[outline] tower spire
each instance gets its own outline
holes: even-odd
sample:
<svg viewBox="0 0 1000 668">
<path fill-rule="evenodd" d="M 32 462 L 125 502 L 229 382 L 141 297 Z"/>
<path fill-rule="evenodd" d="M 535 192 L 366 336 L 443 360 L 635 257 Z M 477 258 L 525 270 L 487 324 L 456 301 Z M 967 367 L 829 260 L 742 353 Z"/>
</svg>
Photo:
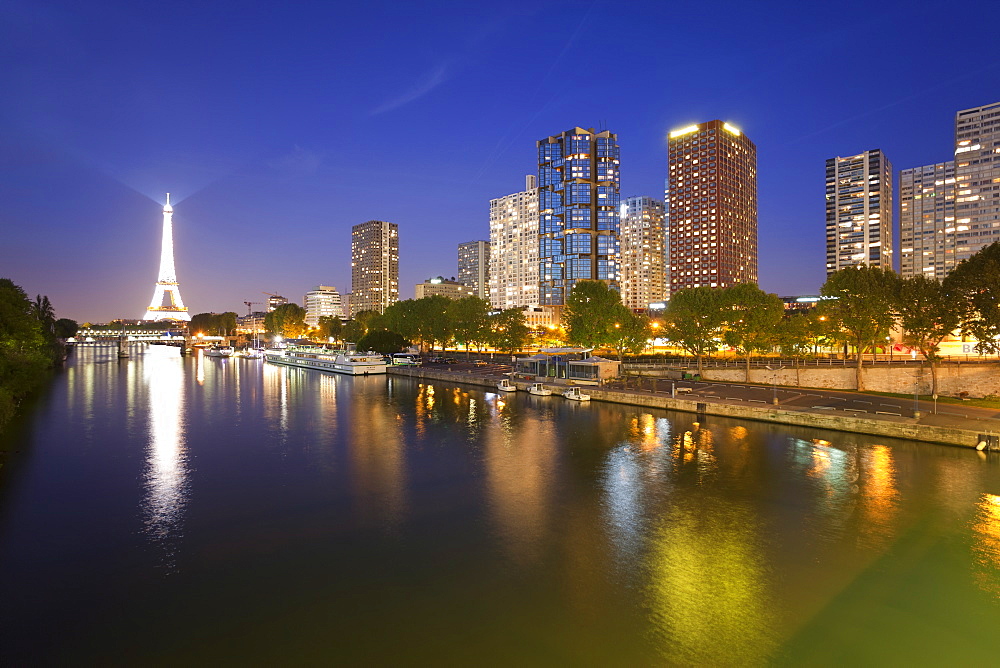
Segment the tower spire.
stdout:
<svg viewBox="0 0 1000 668">
<path fill-rule="evenodd" d="M 167 200 L 163 210 L 163 224 L 162 233 L 161 256 L 158 279 L 154 291 L 154 296 L 143 319 L 148 320 L 155 320 L 168 319 L 190 321 L 188 310 L 184 305 L 180 295 L 174 262 L 172 227 L 172 217 L 173 209 L 169 202 L 169 193 L 167 193 Z M 169 295 L 169 305 L 163 306 L 164 294 Z"/>
</svg>

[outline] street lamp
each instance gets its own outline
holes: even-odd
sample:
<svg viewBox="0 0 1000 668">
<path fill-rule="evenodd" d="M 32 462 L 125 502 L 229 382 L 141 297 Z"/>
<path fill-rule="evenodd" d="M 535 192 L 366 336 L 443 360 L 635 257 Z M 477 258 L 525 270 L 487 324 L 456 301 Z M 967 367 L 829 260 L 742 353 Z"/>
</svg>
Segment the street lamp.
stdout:
<svg viewBox="0 0 1000 668">
<path fill-rule="evenodd" d="M 777 372 L 782 370 L 786 367 L 782 366 L 775 368 L 769 366 L 765 366 L 768 370 L 772 371 L 772 405 L 778 405 L 778 400 L 776 394 L 776 388 Z"/>
</svg>

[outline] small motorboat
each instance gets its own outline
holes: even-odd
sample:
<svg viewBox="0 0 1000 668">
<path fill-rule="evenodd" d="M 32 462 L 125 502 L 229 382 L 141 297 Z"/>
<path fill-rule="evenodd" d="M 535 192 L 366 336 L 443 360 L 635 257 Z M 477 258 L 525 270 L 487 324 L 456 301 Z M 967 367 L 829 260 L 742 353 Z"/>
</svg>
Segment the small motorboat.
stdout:
<svg viewBox="0 0 1000 668">
<path fill-rule="evenodd" d="M 550 396 L 553 392 L 541 383 L 534 383 L 529 386 L 528 391 L 531 395 L 546 396 Z"/>
<path fill-rule="evenodd" d="M 591 397 L 589 396 L 591 395 L 583 394 L 578 387 L 574 387 L 566 390 L 562 393 L 565 398 L 576 401 L 590 401 Z"/>
<path fill-rule="evenodd" d="M 208 356 L 217 357 L 231 357 L 234 353 L 234 348 L 226 346 L 228 347 L 215 347 L 207 349 L 204 353 Z"/>
<path fill-rule="evenodd" d="M 501 391 L 509 392 L 510 391 L 516 391 L 517 387 L 507 378 L 502 378 L 497 384 L 497 388 Z"/>
<path fill-rule="evenodd" d="M 263 349 L 257 348 L 247 348 L 241 351 L 241 356 L 245 358 L 252 359 L 261 359 L 264 357 L 264 353 Z"/>
</svg>

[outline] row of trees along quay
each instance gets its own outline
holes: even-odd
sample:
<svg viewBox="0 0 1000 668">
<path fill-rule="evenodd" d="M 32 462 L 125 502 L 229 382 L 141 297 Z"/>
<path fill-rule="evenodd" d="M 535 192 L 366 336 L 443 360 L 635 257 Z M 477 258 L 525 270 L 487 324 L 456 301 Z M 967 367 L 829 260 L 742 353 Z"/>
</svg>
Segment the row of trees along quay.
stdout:
<svg viewBox="0 0 1000 668">
<path fill-rule="evenodd" d="M 819 291 L 823 298 L 812 312 L 784 315 L 781 300 L 749 283 L 725 288 L 695 288 L 674 293 L 664 314 L 664 337 L 697 358 L 699 374 L 704 356 L 717 351 L 724 342 L 746 359 L 748 380 L 751 354 L 776 352 L 798 358 L 821 346 L 845 344 L 854 350 L 857 389 L 863 389 L 863 355 L 884 345 L 895 325 L 901 329 L 903 342 L 923 355 L 931 368 L 932 393 L 937 395 L 937 371 L 941 341 L 958 331 L 977 340 L 976 349 L 979 354 L 1000 353 L 1000 243 L 993 243 L 958 265 L 942 282 L 922 275 L 904 279 L 890 270 L 866 266 L 846 268 L 831 275 Z"/>
<path fill-rule="evenodd" d="M 52 304 L 47 296 L 37 295 L 34 301 L 30 300 L 24 290 L 9 279 L 3 278 L 0 282 L 0 428 L 9 421 L 22 401 L 41 386 L 51 370 L 63 360 L 65 354 L 62 340 L 75 335 L 78 328 L 77 323 L 69 319 L 57 319 Z"/>
<path fill-rule="evenodd" d="M 359 349 L 389 353 L 415 343 L 425 350 L 450 347 L 519 351 L 529 344 L 570 345 L 613 350 L 619 358 L 648 350 L 652 338 L 661 338 L 697 359 L 697 373 L 702 374 L 704 358 L 727 346 L 745 361 L 748 380 L 752 356 L 776 353 L 802 359 L 828 347 L 844 345 L 854 351 L 857 389 L 863 389 L 862 363 L 865 354 L 884 346 L 893 328 L 899 326 L 906 344 L 924 355 L 932 371 L 932 392 L 936 394 L 940 341 L 957 331 L 976 339 L 979 354 L 1000 353 L 1000 243 L 995 243 L 959 264 L 942 282 L 922 276 L 902 278 L 890 270 L 865 266 L 851 267 L 832 274 L 819 291 L 823 298 L 814 310 L 787 314 L 780 298 L 748 283 L 722 288 L 702 287 L 677 291 L 671 298 L 660 322 L 624 307 L 618 292 L 601 281 L 577 281 L 563 309 L 561 330 L 531 333 L 519 309 L 491 312 L 487 301 L 474 296 L 453 301 L 440 295 L 402 301 L 389 306 L 383 314 L 364 310 L 345 323 L 336 317 L 321 317 L 317 328 L 305 326 L 305 309 L 291 302 L 277 308 L 264 319 L 267 332 L 289 338 L 305 336 L 357 344 Z M 215 315 L 217 328 L 235 327 L 235 313 Z"/>
</svg>

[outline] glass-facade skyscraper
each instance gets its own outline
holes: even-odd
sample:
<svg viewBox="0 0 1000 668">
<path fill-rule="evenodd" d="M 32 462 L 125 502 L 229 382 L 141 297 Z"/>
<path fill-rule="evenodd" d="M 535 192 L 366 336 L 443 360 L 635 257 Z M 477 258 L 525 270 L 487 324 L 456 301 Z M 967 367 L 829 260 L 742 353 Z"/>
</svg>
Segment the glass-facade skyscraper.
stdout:
<svg viewBox="0 0 1000 668">
<path fill-rule="evenodd" d="M 616 133 L 576 127 L 562 133 L 538 141 L 539 253 L 539 297 L 541 305 L 563 305 L 576 281 L 587 279 L 603 280 L 618 289 L 619 211 L 620 198 L 619 151 Z"/>
</svg>

